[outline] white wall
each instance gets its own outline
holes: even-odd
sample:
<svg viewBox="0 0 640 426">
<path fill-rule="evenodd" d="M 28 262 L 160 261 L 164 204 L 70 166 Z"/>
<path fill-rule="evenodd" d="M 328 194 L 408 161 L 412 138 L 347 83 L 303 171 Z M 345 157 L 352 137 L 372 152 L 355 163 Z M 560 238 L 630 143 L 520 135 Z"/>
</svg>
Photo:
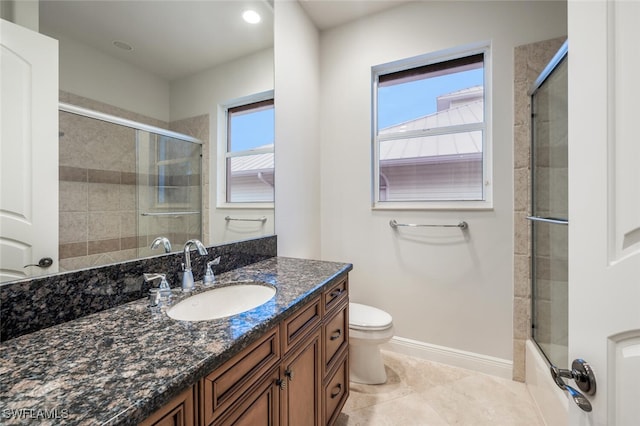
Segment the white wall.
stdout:
<svg viewBox="0 0 640 426">
<path fill-rule="evenodd" d="M 60 90 L 65 91 L 163 121 L 168 122 L 170 118 L 169 112 L 170 100 L 169 82 L 160 77 L 105 54 L 78 41 L 44 29 L 44 33 L 59 40 Z"/>
<path fill-rule="evenodd" d="M 306 258 L 320 258 L 320 154 L 319 73 L 319 33 L 298 3 L 283 0 L 275 2 L 275 103 L 276 115 L 275 171 L 276 228 L 279 255 Z"/>
<path fill-rule="evenodd" d="M 209 114 L 209 130 L 210 140 L 204 150 L 204 158 L 209 160 L 208 175 L 205 179 L 203 189 L 209 191 L 209 242 L 213 244 L 274 234 L 274 212 L 273 208 L 259 209 L 216 208 L 216 189 L 218 185 L 218 170 L 225 164 L 218 161 L 217 139 L 222 136 L 218 124 L 220 117 L 220 106 L 232 100 L 272 90 L 274 86 L 274 49 L 267 49 L 201 72 L 189 77 L 177 80 L 171 83 L 171 120 L 175 121 L 204 114 Z M 266 216 L 268 220 L 263 224 L 259 222 L 227 222 L 224 218 L 228 215 L 233 217 L 250 218 Z"/>
<path fill-rule="evenodd" d="M 505 360 L 512 360 L 513 246 L 513 50 L 515 46 L 566 34 L 566 4 L 562 2 L 424 2 L 409 4 L 321 33 L 321 129 L 321 205 L 322 259 L 353 262 L 354 266 L 350 281 L 352 300 L 377 306 L 386 310 L 393 316 L 397 336 L 428 344 Z M 485 211 L 371 211 L 371 66 L 484 40 L 491 41 L 493 68 L 493 209 Z M 411 229 L 395 232 L 387 225 L 390 219 L 414 223 L 455 223 L 465 219 L 470 227 L 467 236 L 457 229 Z M 279 66 L 276 79 L 286 79 Z"/>
<path fill-rule="evenodd" d="M 217 112 L 217 105 L 222 104 L 230 100 L 274 89 L 274 68 L 273 49 L 266 49 L 256 53 L 203 71 L 192 76 L 176 80 L 171 83 L 171 120 L 174 121 L 207 113 L 212 114 L 211 118 L 215 119 Z"/>
</svg>

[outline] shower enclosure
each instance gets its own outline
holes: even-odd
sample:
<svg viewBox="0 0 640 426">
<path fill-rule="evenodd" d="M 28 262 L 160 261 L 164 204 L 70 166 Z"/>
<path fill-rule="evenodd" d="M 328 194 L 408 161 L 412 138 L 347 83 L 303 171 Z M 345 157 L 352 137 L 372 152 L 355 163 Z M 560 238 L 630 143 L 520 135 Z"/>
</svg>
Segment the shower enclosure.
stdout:
<svg viewBox="0 0 640 426">
<path fill-rule="evenodd" d="M 202 238 L 201 143 L 196 139 L 188 136 L 75 106 L 61 103 L 59 112 L 60 212 L 59 254 L 61 271 L 97 266 L 162 253 L 148 248 L 157 236 L 167 236 L 177 251 L 190 238 Z"/>
<path fill-rule="evenodd" d="M 531 91 L 532 132 L 531 165 L 532 204 L 531 208 L 532 250 L 531 262 L 532 280 L 532 337 L 552 365 L 561 366 L 568 365 L 568 230 L 568 130 L 567 43 L 565 43 L 536 81 Z"/>
</svg>

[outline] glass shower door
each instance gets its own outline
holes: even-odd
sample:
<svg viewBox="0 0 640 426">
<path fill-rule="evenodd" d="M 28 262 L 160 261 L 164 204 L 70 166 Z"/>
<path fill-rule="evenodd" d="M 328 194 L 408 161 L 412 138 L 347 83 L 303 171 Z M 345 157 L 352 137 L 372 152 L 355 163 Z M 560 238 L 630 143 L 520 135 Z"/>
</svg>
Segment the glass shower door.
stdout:
<svg viewBox="0 0 640 426">
<path fill-rule="evenodd" d="M 138 213 L 138 237 L 142 240 L 139 256 L 147 256 L 161 253 L 148 249 L 154 238 L 161 236 L 169 238 L 174 251 L 180 249 L 186 241 L 193 238 L 202 239 L 201 150 L 201 144 L 139 130 L 137 135 Z"/>
<path fill-rule="evenodd" d="M 553 365 L 564 366 L 568 365 L 568 197 L 568 109 L 567 66 L 566 45 L 542 76 L 542 81 L 533 92 L 531 100 L 532 112 L 532 214 L 531 218 L 532 228 L 532 333 L 533 338 Z"/>
</svg>

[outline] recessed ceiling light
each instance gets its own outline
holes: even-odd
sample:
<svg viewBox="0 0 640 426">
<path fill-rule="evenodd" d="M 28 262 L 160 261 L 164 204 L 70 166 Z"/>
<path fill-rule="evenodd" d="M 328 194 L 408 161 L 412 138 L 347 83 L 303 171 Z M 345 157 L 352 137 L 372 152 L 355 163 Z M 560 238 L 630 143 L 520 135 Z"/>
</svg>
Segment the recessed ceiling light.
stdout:
<svg viewBox="0 0 640 426">
<path fill-rule="evenodd" d="M 243 19 L 248 23 L 252 24 L 256 24 L 260 22 L 261 21 L 261 17 L 256 11 L 252 10 L 245 10 L 242 15 Z"/>
<path fill-rule="evenodd" d="M 133 49 L 133 47 L 129 44 L 123 41 L 121 41 L 115 40 L 114 42 L 113 40 L 113 45 L 120 49 L 128 51 L 132 51 Z"/>
</svg>

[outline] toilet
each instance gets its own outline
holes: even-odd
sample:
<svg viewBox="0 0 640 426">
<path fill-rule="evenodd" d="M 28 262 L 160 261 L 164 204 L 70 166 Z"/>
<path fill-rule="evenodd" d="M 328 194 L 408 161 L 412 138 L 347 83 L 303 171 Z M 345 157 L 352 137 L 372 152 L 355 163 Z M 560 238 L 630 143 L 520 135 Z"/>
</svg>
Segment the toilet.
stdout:
<svg viewBox="0 0 640 426">
<path fill-rule="evenodd" d="M 349 302 L 349 358 L 350 381 L 365 384 L 381 384 L 386 382 L 387 378 L 379 347 L 380 345 L 389 341 L 393 335 L 393 325 L 391 315 L 380 309 L 371 306 Z"/>
</svg>

